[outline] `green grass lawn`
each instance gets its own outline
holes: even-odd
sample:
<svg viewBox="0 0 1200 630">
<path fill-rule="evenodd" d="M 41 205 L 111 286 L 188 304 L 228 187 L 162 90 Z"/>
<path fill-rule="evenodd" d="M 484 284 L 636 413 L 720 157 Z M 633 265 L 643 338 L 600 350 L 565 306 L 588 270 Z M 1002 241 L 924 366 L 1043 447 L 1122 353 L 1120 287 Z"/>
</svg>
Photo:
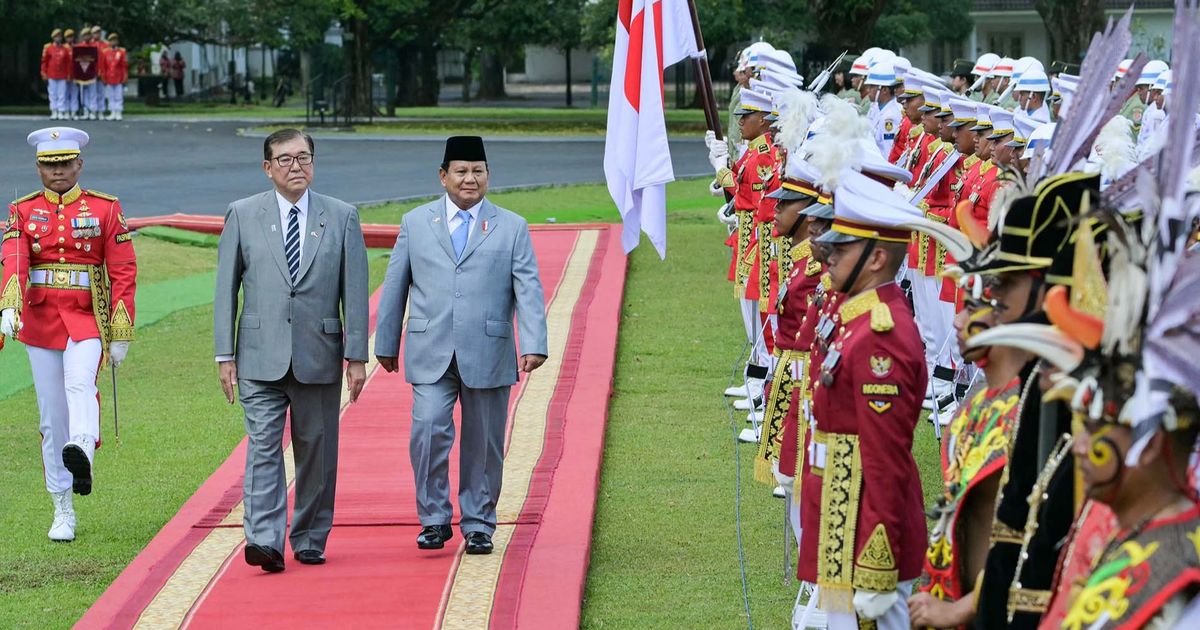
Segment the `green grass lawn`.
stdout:
<svg viewBox="0 0 1200 630">
<path fill-rule="evenodd" d="M 372 123 L 335 128 L 310 125 L 304 129 L 316 133 L 350 133 L 366 135 L 422 135 L 441 136 L 461 134 L 487 135 L 558 136 L 603 136 L 606 131 L 607 111 L 602 109 L 507 108 L 485 107 L 447 107 L 443 108 L 415 108 L 397 109 L 395 117 L 379 117 Z M 668 133 L 702 135 L 706 129 L 703 112 L 699 110 L 665 110 Z M 266 125 L 251 130 L 262 133 L 270 133 L 286 125 Z"/>
<path fill-rule="evenodd" d="M 724 229 L 712 217 L 718 202 L 707 194 L 704 180 L 671 184 L 669 258 L 661 262 L 647 242 L 632 254 L 623 306 L 616 371 L 582 623 L 586 628 L 734 628 L 744 626 L 735 524 L 734 475 L 742 478 L 742 520 L 751 609 L 756 627 L 785 628 L 797 586 L 784 586 L 782 560 L 783 504 L 752 479 L 754 448 L 734 445 L 733 434 L 744 426 L 744 414 L 735 414 L 732 427 L 722 395 L 742 347 L 741 323 L 725 273 L 729 261 Z M 36 404 L 31 387 L 0 402 L 0 485 L 6 508 L 0 515 L 0 627 L 69 627 L 227 455 L 243 435 L 240 408 L 223 403 L 211 358 L 211 305 L 184 309 L 139 332 L 126 366 L 121 369 L 122 443 L 108 442 L 100 452 L 96 494 L 77 500 L 80 540 L 65 546 L 45 539 L 52 509 L 41 476 Z M 490 198 L 540 224 L 552 216 L 562 223 L 618 220 L 603 186 L 591 185 L 498 193 Z M 142 237 L 138 242 L 143 277 L 161 281 L 205 271 L 213 265 L 213 249 Z M 916 443 L 928 497 L 937 487 L 936 442 L 924 423 Z M 363 222 L 396 222 L 402 212 L 420 202 L 362 209 Z M 108 372 L 101 377 L 105 438 L 112 438 Z M 375 254 L 371 262 L 372 288 L 381 283 L 385 260 Z M 735 467 L 734 451 L 740 448 L 741 468 Z M 15 342 L 4 352 L 24 352 Z"/>
</svg>

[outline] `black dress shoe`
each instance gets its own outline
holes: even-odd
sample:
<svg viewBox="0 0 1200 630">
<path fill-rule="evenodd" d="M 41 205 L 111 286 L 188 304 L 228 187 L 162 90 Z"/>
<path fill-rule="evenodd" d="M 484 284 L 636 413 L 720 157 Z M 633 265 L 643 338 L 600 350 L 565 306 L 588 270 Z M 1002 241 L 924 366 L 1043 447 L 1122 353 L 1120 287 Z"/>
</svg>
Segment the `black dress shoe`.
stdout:
<svg viewBox="0 0 1200 630">
<path fill-rule="evenodd" d="M 245 561 L 252 566 L 258 566 L 263 570 L 269 572 L 281 572 L 285 569 L 284 559 L 280 552 L 268 547 L 251 543 L 247 543 L 245 550 Z"/>
<path fill-rule="evenodd" d="M 493 550 L 493 543 L 490 535 L 483 532 L 471 532 L 466 535 L 466 553 L 473 555 L 484 555 L 491 554 Z"/>
<path fill-rule="evenodd" d="M 453 531 L 450 525 L 432 525 L 430 526 L 425 526 L 417 538 L 417 544 L 420 549 L 442 549 L 447 541 L 451 539 L 453 535 Z"/>
<path fill-rule="evenodd" d="M 302 564 L 313 565 L 320 565 L 326 562 L 325 556 L 319 551 L 311 549 L 303 550 L 294 553 L 294 558 Z"/>
</svg>

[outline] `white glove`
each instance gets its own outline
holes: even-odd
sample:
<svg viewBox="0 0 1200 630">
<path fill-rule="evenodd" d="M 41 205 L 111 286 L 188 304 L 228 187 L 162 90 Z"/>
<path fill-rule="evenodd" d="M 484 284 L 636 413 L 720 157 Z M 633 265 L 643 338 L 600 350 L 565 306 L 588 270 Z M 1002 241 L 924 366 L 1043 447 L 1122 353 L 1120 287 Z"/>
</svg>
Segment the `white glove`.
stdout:
<svg viewBox="0 0 1200 630">
<path fill-rule="evenodd" d="M 716 146 L 725 146 L 727 151 L 727 144 L 722 140 L 717 140 L 715 136 L 715 131 L 709 130 L 705 132 L 704 140 L 706 145 L 711 153 Z"/>
<path fill-rule="evenodd" d="M 111 341 L 109 347 L 109 359 L 114 367 L 118 367 L 122 363 L 126 356 L 129 348 L 129 341 Z"/>
<path fill-rule="evenodd" d="M 730 203 L 727 203 L 718 209 L 717 216 L 718 220 L 723 224 L 729 226 L 736 226 L 738 222 L 736 214 L 732 211 Z"/>
<path fill-rule="evenodd" d="M 880 618 L 899 600 L 899 595 L 895 590 L 885 593 L 869 591 L 856 590 L 853 599 L 853 605 L 859 617 L 869 620 L 875 620 Z"/>
<path fill-rule="evenodd" d="M 785 492 L 789 493 L 792 491 L 795 478 L 782 473 L 779 468 L 779 462 L 776 460 L 772 460 L 772 472 L 779 485 L 783 487 Z"/>
<path fill-rule="evenodd" d="M 0 310 L 0 334 L 9 337 L 14 337 L 15 333 L 22 327 L 18 325 L 15 309 L 11 308 Z"/>
<path fill-rule="evenodd" d="M 716 173 L 724 169 L 729 168 L 729 155 L 728 146 L 724 143 L 720 143 L 709 147 L 709 161 Z"/>
<path fill-rule="evenodd" d="M 717 179 L 713 179 L 710 183 L 709 188 L 709 192 L 711 196 L 718 197 L 724 197 L 724 189 L 721 185 Z"/>
</svg>

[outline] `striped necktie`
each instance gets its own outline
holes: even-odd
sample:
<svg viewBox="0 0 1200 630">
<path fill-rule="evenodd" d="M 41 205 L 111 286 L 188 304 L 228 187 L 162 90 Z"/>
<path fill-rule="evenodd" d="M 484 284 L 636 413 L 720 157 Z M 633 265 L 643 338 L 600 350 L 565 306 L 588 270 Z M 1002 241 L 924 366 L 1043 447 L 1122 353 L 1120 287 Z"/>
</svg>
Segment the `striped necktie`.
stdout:
<svg viewBox="0 0 1200 630">
<path fill-rule="evenodd" d="M 285 250 L 290 276 L 293 283 L 296 281 L 300 265 L 300 245 L 299 210 L 295 205 L 289 210 L 288 223 L 285 239 Z"/>
</svg>

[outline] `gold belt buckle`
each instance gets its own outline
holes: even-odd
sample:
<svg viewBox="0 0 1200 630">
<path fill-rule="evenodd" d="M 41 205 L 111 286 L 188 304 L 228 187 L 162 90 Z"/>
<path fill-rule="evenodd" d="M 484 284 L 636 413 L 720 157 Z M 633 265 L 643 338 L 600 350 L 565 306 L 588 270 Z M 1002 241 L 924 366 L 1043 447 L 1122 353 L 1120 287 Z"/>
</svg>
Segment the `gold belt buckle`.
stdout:
<svg viewBox="0 0 1200 630">
<path fill-rule="evenodd" d="M 69 272 L 61 270 L 57 270 L 53 272 L 53 285 L 56 287 L 65 287 L 69 286 Z"/>
</svg>

